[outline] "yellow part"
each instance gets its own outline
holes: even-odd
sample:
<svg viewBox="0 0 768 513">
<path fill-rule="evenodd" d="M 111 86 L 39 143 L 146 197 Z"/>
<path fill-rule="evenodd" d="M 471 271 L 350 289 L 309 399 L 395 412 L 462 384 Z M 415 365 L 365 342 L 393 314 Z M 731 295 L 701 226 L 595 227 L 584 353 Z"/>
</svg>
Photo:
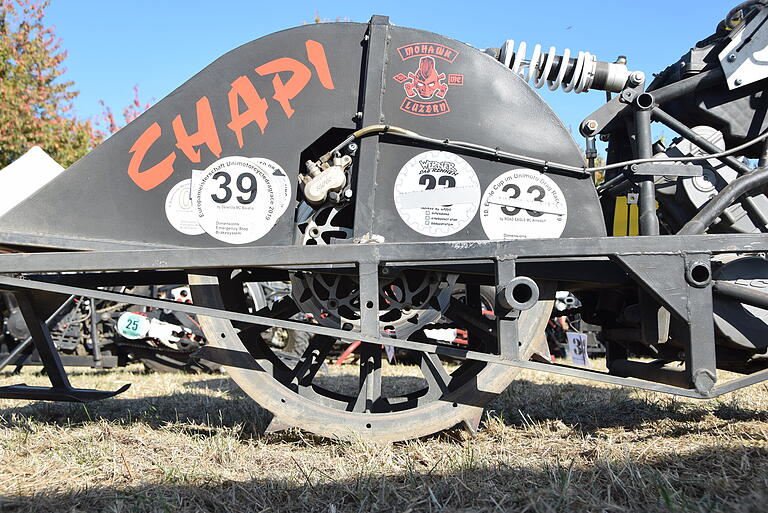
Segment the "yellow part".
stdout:
<svg viewBox="0 0 768 513">
<path fill-rule="evenodd" d="M 630 204 L 629 207 L 629 217 L 628 230 L 630 236 L 635 236 L 639 235 L 639 209 L 637 204 Z"/>
<path fill-rule="evenodd" d="M 628 204 L 627 196 L 618 196 L 616 199 L 613 226 L 613 236 L 639 236 L 639 209 L 637 204 Z M 656 209 L 658 210 L 659 205 L 656 201 Z"/>
<path fill-rule="evenodd" d="M 627 196 L 618 196 L 616 197 L 613 224 L 613 230 L 612 232 L 613 236 L 626 236 L 628 231 L 628 218 L 629 216 L 627 200 Z"/>
</svg>

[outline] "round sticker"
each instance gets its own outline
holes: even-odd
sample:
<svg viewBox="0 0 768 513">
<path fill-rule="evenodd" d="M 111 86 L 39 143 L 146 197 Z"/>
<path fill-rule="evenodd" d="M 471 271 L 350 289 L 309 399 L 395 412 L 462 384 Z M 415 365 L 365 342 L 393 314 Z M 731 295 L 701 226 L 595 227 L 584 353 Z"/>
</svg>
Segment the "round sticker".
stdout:
<svg viewBox="0 0 768 513">
<path fill-rule="evenodd" d="M 146 337 L 149 331 L 151 322 L 147 317 L 131 312 L 125 312 L 118 318 L 117 329 L 119 334 L 128 339 L 134 340 L 144 338 Z"/>
<path fill-rule="evenodd" d="M 419 233 L 432 237 L 442 237 L 457 233 L 469 224 L 477 212 L 481 193 L 478 178 L 472 167 L 460 156 L 444 151 L 433 150 L 416 155 L 405 164 L 397 176 L 394 188 L 394 200 L 399 215 L 408 226 Z"/>
<path fill-rule="evenodd" d="M 481 202 L 481 220 L 484 231 L 489 239 L 548 238 L 557 238 L 563 233 L 567 219 L 567 206 L 562 191 L 552 179 L 537 171 L 522 169 L 513 169 L 497 177 L 486 189 Z"/>
<path fill-rule="evenodd" d="M 189 235 L 199 235 L 204 233 L 198 222 L 193 206 L 191 194 L 191 179 L 185 179 L 175 185 L 169 192 L 166 198 L 165 207 L 165 213 L 170 224 L 179 232 Z"/>
<path fill-rule="evenodd" d="M 276 189 L 276 198 L 283 202 L 277 208 L 276 213 L 277 217 L 281 216 L 288 208 L 292 194 L 291 181 L 282 167 L 273 161 L 262 157 L 251 158 L 251 160 L 266 168 L 273 178 Z"/>
<path fill-rule="evenodd" d="M 208 234 L 221 241 L 233 244 L 244 244 L 258 240 L 271 230 L 279 216 L 286 207 L 289 198 L 285 196 L 285 190 L 273 176 L 273 170 L 252 159 L 244 157 L 225 157 L 210 165 L 201 175 L 195 186 L 194 201 L 199 224 Z"/>
</svg>

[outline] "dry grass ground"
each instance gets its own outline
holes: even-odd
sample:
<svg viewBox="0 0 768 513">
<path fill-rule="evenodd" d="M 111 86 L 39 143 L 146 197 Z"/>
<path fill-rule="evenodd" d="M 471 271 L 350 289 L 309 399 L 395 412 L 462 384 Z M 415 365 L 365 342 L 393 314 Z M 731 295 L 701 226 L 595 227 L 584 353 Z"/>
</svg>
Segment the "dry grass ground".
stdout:
<svg viewBox="0 0 768 513">
<path fill-rule="evenodd" d="M 511 511 L 556 512 L 764 511 L 768 510 L 768 392 L 760 385 L 710 402 L 686 401 L 656 394 L 526 373 L 492 404 L 478 436 L 469 439 L 459 430 L 421 440 L 382 446 L 361 441 L 356 443 L 322 440 L 297 432 L 264 436 L 269 415 L 250 401 L 224 375 L 145 375 L 138 366 L 126 370 L 74 373 L 76 385 L 104 388 L 128 381 L 134 386 L 122 396 L 88 406 L 18 401 L 0 402 L 0 511 L 325 511 Z M 0 377 L 0 384 L 23 381 L 42 385 L 46 379 L 27 371 L 20 377 Z M 396 375 L 409 372 L 390 368 Z"/>
</svg>

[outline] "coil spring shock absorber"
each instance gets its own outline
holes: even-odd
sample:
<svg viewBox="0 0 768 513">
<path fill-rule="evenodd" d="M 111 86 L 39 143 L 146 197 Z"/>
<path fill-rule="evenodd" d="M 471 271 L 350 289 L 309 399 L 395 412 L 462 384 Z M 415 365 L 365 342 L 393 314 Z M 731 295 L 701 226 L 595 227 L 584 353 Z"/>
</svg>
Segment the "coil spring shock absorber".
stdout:
<svg viewBox="0 0 768 513">
<path fill-rule="evenodd" d="M 581 93 L 593 89 L 615 92 L 621 91 L 631 75 L 625 64 L 598 61 L 595 55 L 588 52 L 579 52 L 572 58 L 570 49 L 565 49 L 562 56 L 558 55 L 555 47 L 550 47 L 548 52 L 544 52 L 539 44 L 535 45 L 530 60 L 526 59 L 527 44 L 521 41 L 515 51 L 515 40 L 506 40 L 500 50 L 497 58 L 506 66 L 510 68 L 524 80 L 531 83 L 535 88 L 542 88 L 546 83 L 551 91 L 562 87 L 565 92 Z"/>
</svg>

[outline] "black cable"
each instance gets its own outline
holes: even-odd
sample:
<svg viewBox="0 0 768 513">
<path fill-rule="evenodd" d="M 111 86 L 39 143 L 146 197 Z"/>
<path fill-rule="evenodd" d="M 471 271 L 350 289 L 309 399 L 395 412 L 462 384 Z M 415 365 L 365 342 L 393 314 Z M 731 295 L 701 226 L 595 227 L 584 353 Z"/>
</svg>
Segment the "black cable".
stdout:
<svg viewBox="0 0 768 513">
<path fill-rule="evenodd" d="M 768 183 L 768 168 L 760 168 L 748 174 L 744 175 L 737 178 L 724 188 L 703 207 L 678 233 L 680 235 L 700 234 L 705 232 L 722 213 L 742 195 L 754 189 L 762 186 Z"/>
</svg>

